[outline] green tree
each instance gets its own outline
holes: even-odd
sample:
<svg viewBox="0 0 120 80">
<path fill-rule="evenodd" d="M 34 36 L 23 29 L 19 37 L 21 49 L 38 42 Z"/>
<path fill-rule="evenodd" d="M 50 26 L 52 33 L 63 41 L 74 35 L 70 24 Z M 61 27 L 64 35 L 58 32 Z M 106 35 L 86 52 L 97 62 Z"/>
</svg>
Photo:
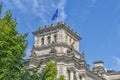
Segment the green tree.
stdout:
<svg viewBox="0 0 120 80">
<path fill-rule="evenodd" d="M 64 80 L 64 78 L 62 75 L 60 78 L 56 78 L 57 72 L 56 63 L 51 62 L 47 62 L 47 63 L 44 69 L 40 72 L 38 72 L 38 71 L 41 66 L 41 62 L 37 67 L 29 68 L 27 67 L 29 66 L 25 65 L 29 63 L 24 60 L 23 59 L 24 55 L 25 57 L 25 50 L 27 46 L 27 42 L 26 38 L 28 34 L 23 34 L 23 35 L 19 33 L 16 29 L 16 24 L 17 26 L 16 20 L 12 18 L 12 13 L 11 15 L 10 11 L 6 11 L 5 15 L 3 17 L 1 16 L 2 10 L 2 5 L 0 2 L 0 17 L 1 15 L 0 20 L 0 80 Z"/>
<path fill-rule="evenodd" d="M 44 70 L 43 71 L 43 72 L 45 76 L 45 79 L 42 80 L 64 80 L 64 76 L 60 76 L 59 78 L 56 78 L 57 72 L 57 68 L 56 67 L 57 63 L 53 62 L 47 62 L 47 63 Z M 43 77 L 44 77 L 44 76 L 43 76 Z"/>
<path fill-rule="evenodd" d="M 0 80 L 20 80 L 20 76 L 22 75 L 18 74 L 22 71 L 21 70 L 24 66 L 24 62 L 22 58 L 23 56 L 24 58 L 25 50 L 27 45 L 27 41 L 26 38 L 27 34 L 22 35 L 22 34 L 19 33 L 16 29 L 16 24 L 17 24 L 15 20 L 13 19 L 11 14 L 10 11 L 7 11 L 3 17 L 4 18 L 0 18 Z M 1 9 L 0 10 L 2 10 L 2 4 L 0 4 L 1 8 L 0 6 Z M 1 16 L 1 12 L 0 14 Z"/>
<path fill-rule="evenodd" d="M 57 63 L 55 62 L 49 62 L 49 61 L 45 64 L 47 65 L 43 68 L 45 69 L 40 70 L 40 72 L 37 71 L 41 68 L 41 64 L 40 64 L 36 67 L 31 68 L 27 70 L 28 71 L 24 73 L 28 75 L 27 76 L 24 76 L 24 79 L 27 80 L 65 80 L 64 77 L 65 76 L 61 76 L 58 78 L 56 77 L 57 73 L 57 68 L 56 67 Z M 31 74 L 29 75 L 27 74 Z"/>
</svg>

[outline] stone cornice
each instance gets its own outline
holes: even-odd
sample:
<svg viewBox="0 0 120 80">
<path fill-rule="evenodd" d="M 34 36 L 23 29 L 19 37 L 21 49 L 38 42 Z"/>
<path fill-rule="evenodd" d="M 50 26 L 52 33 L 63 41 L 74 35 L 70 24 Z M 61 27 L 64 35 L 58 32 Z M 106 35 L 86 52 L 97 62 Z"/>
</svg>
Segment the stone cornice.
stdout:
<svg viewBox="0 0 120 80">
<path fill-rule="evenodd" d="M 94 64 L 103 63 L 104 65 L 104 62 L 102 61 L 97 61 L 95 62 L 94 63 Z"/>
<path fill-rule="evenodd" d="M 38 51 L 42 50 L 49 49 L 53 47 L 59 47 L 72 48 L 67 44 L 62 42 L 60 43 L 56 43 L 48 45 L 38 46 L 34 47 L 33 50 L 38 50 Z M 80 53 L 76 50 L 73 48 L 73 52 L 74 52 L 80 55 Z"/>
<path fill-rule="evenodd" d="M 99 66 L 98 67 L 94 67 L 93 70 L 99 70 L 99 71 L 103 70 L 105 73 L 105 69 L 103 67 Z"/>
<path fill-rule="evenodd" d="M 57 22 L 59 23 L 48 25 L 50 26 L 46 26 L 42 28 L 40 28 L 33 32 L 34 35 L 40 34 L 52 31 L 60 29 L 64 29 L 65 30 L 79 40 L 81 40 L 81 37 L 77 35 L 78 34 L 71 29 L 64 23 L 62 22 Z"/>
<path fill-rule="evenodd" d="M 63 54 L 62 52 L 61 54 L 63 54 L 63 55 L 60 56 L 56 54 L 46 54 L 46 55 L 37 56 L 37 57 L 30 57 L 30 59 L 36 59 L 34 61 L 36 60 L 37 62 L 43 60 L 44 61 L 49 59 L 49 60 L 55 59 L 55 61 L 59 62 L 59 61 L 63 61 L 65 62 L 68 63 L 68 61 L 73 62 L 74 64 L 77 64 L 78 66 L 80 66 L 80 63 L 79 62 L 80 62 L 80 59 L 76 58 L 75 56 L 68 56 Z M 59 53 L 60 54 L 60 53 Z"/>
<path fill-rule="evenodd" d="M 59 30 L 55 30 L 53 31 L 47 32 L 43 34 L 39 34 L 36 36 L 40 36 L 38 37 L 46 35 L 55 34 L 58 32 L 59 32 Z"/>
<path fill-rule="evenodd" d="M 114 71 L 116 72 L 105 73 L 108 75 L 120 75 L 120 71 Z"/>
<path fill-rule="evenodd" d="M 103 78 L 94 73 L 95 72 L 90 71 L 86 71 L 87 75 L 88 75 L 95 78 L 97 80 L 107 80 Z"/>
</svg>

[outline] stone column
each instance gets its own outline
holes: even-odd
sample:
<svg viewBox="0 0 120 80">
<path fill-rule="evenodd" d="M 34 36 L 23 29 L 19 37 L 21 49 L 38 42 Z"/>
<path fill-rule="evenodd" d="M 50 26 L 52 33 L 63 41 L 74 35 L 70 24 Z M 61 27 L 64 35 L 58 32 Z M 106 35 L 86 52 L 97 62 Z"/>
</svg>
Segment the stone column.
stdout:
<svg viewBox="0 0 120 80">
<path fill-rule="evenodd" d="M 82 79 L 82 80 L 86 80 L 84 76 Z"/>
<path fill-rule="evenodd" d="M 74 80 L 74 71 L 72 69 L 70 72 L 70 80 Z"/>
<path fill-rule="evenodd" d="M 66 80 L 67 80 L 67 70 L 66 66 L 62 63 L 58 63 L 57 65 L 57 69 L 58 73 L 57 72 L 57 77 L 63 76 L 64 75 Z"/>
<path fill-rule="evenodd" d="M 86 75 L 84 73 L 82 76 L 81 74 L 81 79 L 84 80 L 86 80 Z"/>
<path fill-rule="evenodd" d="M 49 36 L 44 36 L 44 45 L 47 45 L 48 44 L 47 37 Z"/>
<path fill-rule="evenodd" d="M 76 50 L 79 52 L 80 47 L 79 46 L 80 42 L 78 40 L 76 43 Z"/>
<path fill-rule="evenodd" d="M 37 36 L 35 36 L 34 41 L 35 43 L 34 45 L 36 48 L 37 44 Z"/>
<path fill-rule="evenodd" d="M 63 66 L 63 74 L 61 75 L 64 75 L 66 80 L 68 80 L 67 72 L 68 74 L 66 66 Z"/>
<path fill-rule="evenodd" d="M 58 37 L 58 42 L 65 42 L 65 34 L 64 30 L 59 30 Z"/>
<path fill-rule="evenodd" d="M 60 69 L 61 65 L 59 63 L 57 66 L 57 78 L 61 76 L 62 69 Z"/>
<path fill-rule="evenodd" d="M 75 73 L 77 80 L 80 80 L 79 73 L 80 72 L 76 72 L 76 75 Z"/>
<path fill-rule="evenodd" d="M 56 34 L 51 34 L 51 43 L 55 42 L 54 41 L 54 35 Z"/>
</svg>

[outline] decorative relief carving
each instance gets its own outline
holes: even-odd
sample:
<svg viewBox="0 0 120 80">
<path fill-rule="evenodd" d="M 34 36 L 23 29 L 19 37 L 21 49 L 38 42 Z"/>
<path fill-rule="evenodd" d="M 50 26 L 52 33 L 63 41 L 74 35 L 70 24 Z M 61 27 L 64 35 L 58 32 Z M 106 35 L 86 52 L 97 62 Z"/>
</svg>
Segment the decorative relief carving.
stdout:
<svg viewBox="0 0 120 80">
<path fill-rule="evenodd" d="M 52 53 L 56 53 L 56 51 L 53 47 L 50 51 L 50 55 Z"/>
</svg>

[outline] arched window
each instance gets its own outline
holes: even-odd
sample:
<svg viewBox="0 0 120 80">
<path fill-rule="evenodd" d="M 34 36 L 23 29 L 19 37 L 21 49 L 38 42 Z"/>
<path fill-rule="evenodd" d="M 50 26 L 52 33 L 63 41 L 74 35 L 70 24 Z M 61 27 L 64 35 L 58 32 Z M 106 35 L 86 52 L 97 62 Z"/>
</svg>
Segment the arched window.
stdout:
<svg viewBox="0 0 120 80">
<path fill-rule="evenodd" d="M 48 43 L 49 45 L 51 41 L 51 40 L 50 36 L 47 37 Z"/>
<path fill-rule="evenodd" d="M 54 42 L 57 42 L 57 35 L 55 33 L 54 38 Z"/>
<path fill-rule="evenodd" d="M 41 41 L 42 45 L 44 45 L 44 38 L 42 38 Z"/>
</svg>

